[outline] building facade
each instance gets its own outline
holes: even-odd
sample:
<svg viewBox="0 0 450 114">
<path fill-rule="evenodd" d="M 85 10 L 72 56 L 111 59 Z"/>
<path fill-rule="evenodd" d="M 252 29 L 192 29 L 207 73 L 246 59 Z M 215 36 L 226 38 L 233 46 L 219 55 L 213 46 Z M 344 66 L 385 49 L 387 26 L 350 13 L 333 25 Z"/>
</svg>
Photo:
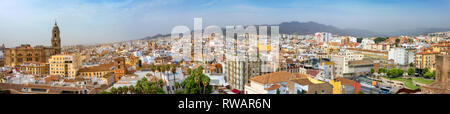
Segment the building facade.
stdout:
<svg viewBox="0 0 450 114">
<path fill-rule="evenodd" d="M 53 55 L 49 60 L 49 65 L 50 75 L 56 75 L 68 77 L 76 77 L 78 74 L 78 70 L 82 67 L 82 63 L 79 54 L 60 54 L 58 55 Z"/>
<path fill-rule="evenodd" d="M 14 67 L 20 65 L 25 62 L 38 62 L 47 63 L 50 56 L 61 53 L 61 44 L 60 33 L 58 25 L 55 22 L 55 24 L 52 31 L 52 36 L 51 41 L 52 45 L 50 47 L 42 46 L 38 46 L 32 47 L 28 44 L 22 44 L 22 45 L 15 48 L 8 48 L 4 50 L 5 66 Z"/>
<path fill-rule="evenodd" d="M 247 59 L 242 61 L 238 60 L 236 60 L 240 58 L 235 58 L 229 57 L 225 62 L 225 79 L 226 81 L 232 88 L 240 90 L 244 90 L 244 86 L 248 83 L 249 83 L 251 78 L 257 76 L 261 75 L 261 61 L 250 61 Z"/>
<path fill-rule="evenodd" d="M 409 63 L 413 63 L 414 61 L 414 55 L 415 55 L 414 53 L 409 51 L 404 48 L 392 48 L 388 53 L 388 59 L 390 59 L 394 60 L 394 63 L 400 65 L 408 65 Z"/>
</svg>

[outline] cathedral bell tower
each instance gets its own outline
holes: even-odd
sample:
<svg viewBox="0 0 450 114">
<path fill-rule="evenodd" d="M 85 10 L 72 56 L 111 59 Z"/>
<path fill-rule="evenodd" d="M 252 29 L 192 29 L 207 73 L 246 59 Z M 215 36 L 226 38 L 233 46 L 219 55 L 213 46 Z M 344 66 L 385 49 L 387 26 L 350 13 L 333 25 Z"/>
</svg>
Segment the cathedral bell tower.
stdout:
<svg viewBox="0 0 450 114">
<path fill-rule="evenodd" d="M 55 24 L 52 30 L 52 40 L 51 38 L 52 47 L 54 48 L 55 52 L 55 54 L 60 54 L 61 52 L 61 46 L 60 33 L 59 28 L 56 22 L 55 23 Z"/>
</svg>

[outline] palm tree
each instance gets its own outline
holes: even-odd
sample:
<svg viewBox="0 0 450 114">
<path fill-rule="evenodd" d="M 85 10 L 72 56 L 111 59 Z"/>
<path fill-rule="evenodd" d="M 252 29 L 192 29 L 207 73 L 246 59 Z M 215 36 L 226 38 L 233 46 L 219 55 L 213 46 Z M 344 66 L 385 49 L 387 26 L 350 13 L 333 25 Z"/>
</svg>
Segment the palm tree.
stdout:
<svg viewBox="0 0 450 114">
<path fill-rule="evenodd" d="M 142 87 L 140 86 L 136 86 L 136 90 L 135 88 L 136 94 L 142 94 L 143 92 L 142 91 Z"/>
<path fill-rule="evenodd" d="M 162 68 L 159 64 L 157 67 L 157 68 L 160 75 L 160 80 L 162 78 L 161 73 Z"/>
<path fill-rule="evenodd" d="M 177 90 L 180 84 L 178 82 L 174 82 L 174 86 L 176 90 Z"/>
<path fill-rule="evenodd" d="M 135 94 L 135 90 L 134 86 L 130 85 L 128 88 L 130 92 L 130 94 Z"/>
<path fill-rule="evenodd" d="M 112 94 L 117 94 L 117 89 L 114 87 L 113 86 L 110 90 Z"/>
<path fill-rule="evenodd" d="M 121 89 L 123 89 L 123 93 L 126 94 L 128 94 L 129 90 L 128 86 L 125 86 Z"/>
<path fill-rule="evenodd" d="M 118 94 L 122 94 L 123 90 L 123 88 L 122 87 L 118 87 L 117 91 L 118 89 Z"/>
<path fill-rule="evenodd" d="M 150 69 L 155 75 L 156 68 L 157 67 L 153 64 L 150 68 Z"/>
<path fill-rule="evenodd" d="M 171 71 L 173 76 L 174 82 L 175 85 L 176 80 L 175 76 L 176 72 L 176 65 L 173 65 Z"/>
<path fill-rule="evenodd" d="M 210 81 L 209 77 L 206 76 L 202 74 L 202 81 L 204 88 L 203 87 L 204 92 L 202 93 L 206 94 L 206 87 L 209 83 Z"/>
</svg>

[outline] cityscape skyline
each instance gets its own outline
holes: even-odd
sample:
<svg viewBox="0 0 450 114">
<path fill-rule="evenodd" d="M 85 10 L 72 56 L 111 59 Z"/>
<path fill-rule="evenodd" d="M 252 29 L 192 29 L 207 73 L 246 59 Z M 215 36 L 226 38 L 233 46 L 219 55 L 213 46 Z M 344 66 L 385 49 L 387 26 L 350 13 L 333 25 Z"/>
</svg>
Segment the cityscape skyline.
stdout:
<svg viewBox="0 0 450 114">
<path fill-rule="evenodd" d="M 400 0 L 371 0 L 357 1 L 353 0 L 333 1 L 313 0 L 315 1 L 292 1 L 290 0 L 281 2 L 271 1 L 255 1 L 251 0 L 247 1 L 235 0 L 225 1 L 221 0 L 205 1 L 186 1 L 182 0 L 164 1 L 159 0 L 147 1 L 136 0 L 90 1 L 86 0 L 64 1 L 43 1 L 39 0 L 29 1 L 10 1 L 2 0 L 0 3 L 0 18 L 2 18 L 0 30 L 0 37 L 7 47 L 13 47 L 21 44 L 44 45 L 48 42 L 50 26 L 56 21 L 64 27 L 62 36 L 65 40 L 61 41 L 63 45 L 106 43 L 137 39 L 158 34 L 165 34 L 170 32 L 173 27 L 180 25 L 185 25 L 192 28 L 193 24 L 192 21 L 194 17 L 202 17 L 204 20 L 204 27 L 211 25 L 216 25 L 223 27 L 230 25 L 243 25 L 276 24 L 283 22 L 297 21 L 304 22 L 312 21 L 342 28 L 349 28 L 369 30 L 377 32 L 384 32 L 420 28 L 441 28 L 450 27 L 449 19 L 450 15 L 443 15 L 440 11 L 450 10 L 449 1 L 441 0 L 428 1 L 416 0 L 410 0 L 406 1 Z"/>
</svg>

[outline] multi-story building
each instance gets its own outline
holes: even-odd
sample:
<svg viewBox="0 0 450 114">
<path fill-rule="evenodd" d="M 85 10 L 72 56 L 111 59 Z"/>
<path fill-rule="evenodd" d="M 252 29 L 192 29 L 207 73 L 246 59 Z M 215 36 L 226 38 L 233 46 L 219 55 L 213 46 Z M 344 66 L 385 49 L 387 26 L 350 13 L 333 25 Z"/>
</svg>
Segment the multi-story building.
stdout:
<svg viewBox="0 0 450 114">
<path fill-rule="evenodd" d="M 225 79 L 228 84 L 231 85 L 232 88 L 240 90 L 244 90 L 244 86 L 248 83 L 249 83 L 251 78 L 257 76 L 261 75 L 261 61 L 249 61 L 249 59 L 244 59 L 237 57 L 231 57 L 234 55 L 229 55 L 231 56 L 227 56 L 225 63 Z"/>
<path fill-rule="evenodd" d="M 124 77 L 127 72 L 126 62 L 124 57 L 117 57 L 119 58 L 115 58 L 114 61 L 114 68 L 115 80 L 120 80 L 121 76 L 122 77 L 123 75 Z"/>
<path fill-rule="evenodd" d="M 82 67 L 82 63 L 79 54 L 60 54 L 58 55 L 54 55 L 49 59 L 50 71 L 50 75 L 58 75 L 68 77 L 73 77 L 77 76 L 78 70 Z"/>
<path fill-rule="evenodd" d="M 15 48 L 7 48 L 4 52 L 5 56 L 5 60 L 6 66 L 14 67 L 20 65 L 25 62 L 38 62 L 47 63 L 47 61 L 50 57 L 50 56 L 61 53 L 61 48 L 60 33 L 59 28 L 56 23 L 55 24 L 52 31 L 52 38 L 51 40 L 52 46 L 48 47 L 44 46 L 38 46 L 32 47 L 28 44 L 22 44 L 22 45 Z"/>
<path fill-rule="evenodd" d="M 437 54 L 438 56 L 439 52 L 433 52 L 426 51 L 422 52 L 416 53 L 415 60 L 415 67 L 418 69 L 423 69 L 427 68 L 431 71 L 434 71 L 436 67 L 435 66 L 435 58 Z"/>
<path fill-rule="evenodd" d="M 40 76 L 45 75 L 50 73 L 48 73 L 49 71 L 49 64 L 43 63 L 36 63 L 30 62 L 32 63 L 24 63 L 19 66 L 21 71 L 22 71 L 26 74 L 30 74 Z"/>
<path fill-rule="evenodd" d="M 414 52 L 409 51 L 404 48 L 392 48 L 388 53 L 388 59 L 390 59 L 394 60 L 394 63 L 400 65 L 406 65 L 410 63 L 413 63 L 414 61 L 414 54 L 415 56 Z"/>
<path fill-rule="evenodd" d="M 373 60 L 369 59 L 363 59 L 361 60 L 357 60 L 349 61 L 348 64 L 349 72 L 347 73 L 351 73 L 351 76 L 364 76 L 370 74 L 371 69 L 374 67 L 374 63 Z"/>
<path fill-rule="evenodd" d="M 388 52 L 386 51 L 376 51 L 372 50 L 360 49 L 351 48 L 347 48 L 347 51 L 357 54 L 361 54 L 364 55 L 365 58 L 368 58 L 376 60 L 387 60 L 388 58 Z"/>
<path fill-rule="evenodd" d="M 343 77 L 352 76 L 352 73 L 349 67 L 349 61 L 361 60 L 363 59 L 363 55 L 359 54 L 355 54 L 350 52 L 346 52 L 344 53 L 340 53 L 331 57 L 331 61 L 335 63 L 334 69 L 334 73 L 335 77 Z"/>
</svg>

